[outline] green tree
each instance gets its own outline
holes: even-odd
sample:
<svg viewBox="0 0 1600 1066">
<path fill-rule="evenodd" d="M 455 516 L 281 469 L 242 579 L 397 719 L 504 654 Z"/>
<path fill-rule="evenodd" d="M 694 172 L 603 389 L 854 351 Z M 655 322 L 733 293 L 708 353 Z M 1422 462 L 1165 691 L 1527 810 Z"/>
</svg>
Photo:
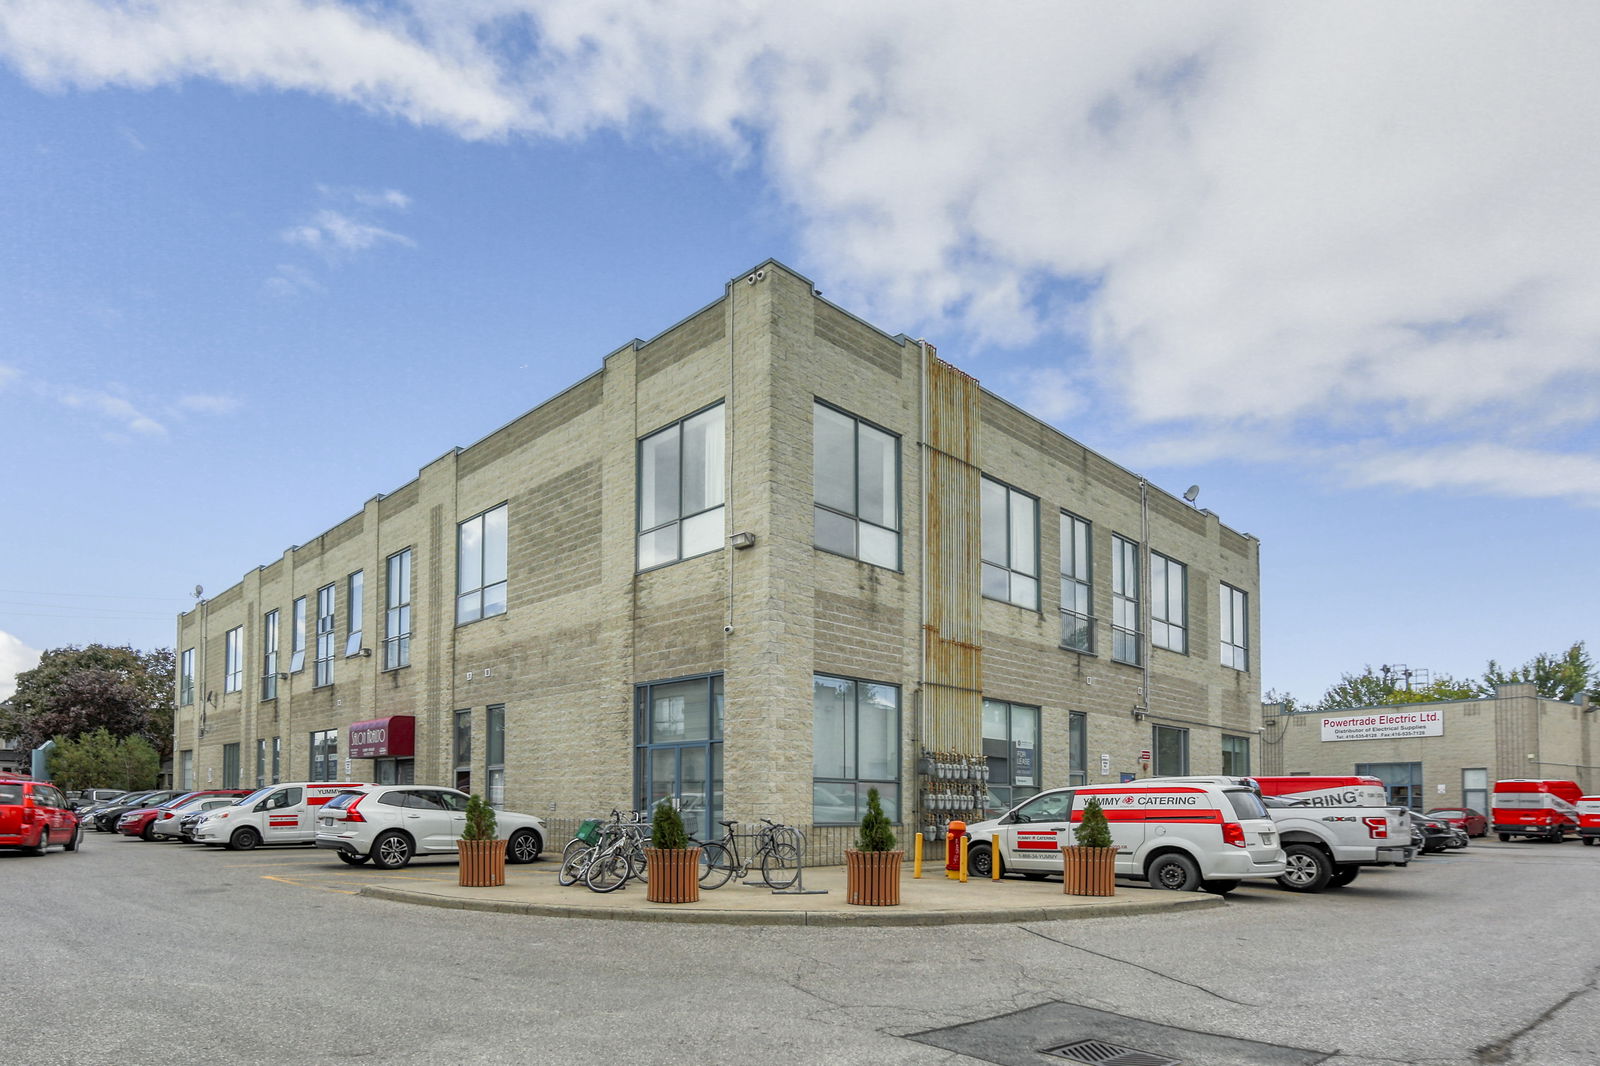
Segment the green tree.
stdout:
<svg viewBox="0 0 1600 1066">
<path fill-rule="evenodd" d="M 97 787 L 132 789 L 149 788 L 156 784 L 160 766 L 160 757 L 152 745 L 141 736 L 116 737 L 103 727 L 76 738 L 56 737 L 56 746 L 47 757 L 48 775 L 57 784 L 66 789 Z"/>
<path fill-rule="evenodd" d="M 1440 674 L 1427 685 L 1410 690 L 1398 688 L 1391 694 L 1390 703 L 1414 703 L 1481 698 L 1488 694 L 1482 686 L 1475 682 L 1458 680 L 1448 675 Z"/>
<path fill-rule="evenodd" d="M 1600 697 L 1600 677 L 1583 641 L 1578 641 L 1558 656 L 1542 653 L 1520 666 L 1509 670 L 1501 667 L 1497 661 L 1490 660 L 1483 676 L 1483 685 L 1489 689 L 1501 684 L 1523 682 L 1534 682 L 1539 697 L 1572 702 L 1579 694 L 1588 693 L 1593 697 Z"/>
<path fill-rule="evenodd" d="M 1346 673 L 1341 675 L 1340 680 L 1328 689 L 1315 707 L 1317 711 L 1326 713 L 1347 708 L 1377 706 L 1390 703 L 1396 690 L 1392 676 L 1380 674 L 1367 664 L 1359 674 Z"/>
<path fill-rule="evenodd" d="M 17 674 L 17 690 L 0 711 L 0 734 L 21 738 L 31 748 L 52 737 L 78 737 L 103 727 L 115 737 L 143 736 L 162 758 L 170 754 L 173 712 L 174 655 L 170 648 L 141 653 L 128 646 L 85 645 L 46 650 L 36 668 Z"/>
<path fill-rule="evenodd" d="M 897 844 L 892 824 L 883 810 L 878 790 L 874 788 L 869 788 L 867 808 L 861 822 L 856 843 L 856 850 L 860 852 L 885 852 L 894 850 Z"/>
<path fill-rule="evenodd" d="M 1113 843 L 1108 821 L 1098 800 L 1092 797 L 1085 806 L 1082 818 L 1078 825 L 1074 827 L 1073 833 L 1078 846 L 1101 848 L 1110 847 Z"/>
<path fill-rule="evenodd" d="M 652 819 L 651 848 L 665 850 L 683 850 L 691 846 L 680 812 L 670 801 L 663 799 L 655 807 Z"/>
</svg>

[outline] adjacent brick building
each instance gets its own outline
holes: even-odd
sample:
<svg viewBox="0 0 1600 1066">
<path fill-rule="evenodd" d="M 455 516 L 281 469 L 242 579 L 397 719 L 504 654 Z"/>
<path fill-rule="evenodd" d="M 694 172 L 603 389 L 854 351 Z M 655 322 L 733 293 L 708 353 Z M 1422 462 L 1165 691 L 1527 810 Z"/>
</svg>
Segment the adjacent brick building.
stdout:
<svg viewBox="0 0 1600 1066">
<path fill-rule="evenodd" d="M 807 279 L 772 261 L 728 284 L 722 297 L 646 343 L 635 341 L 606 357 L 601 370 L 473 445 L 448 451 L 400 486 L 180 617 L 175 775 L 182 783 L 253 784 L 301 778 L 453 782 L 511 808 L 571 818 L 675 796 L 701 832 L 710 818 L 774 818 L 804 825 L 854 825 L 873 786 L 896 821 L 918 829 L 1007 804 L 1042 787 L 1155 772 L 1248 773 L 1260 728 L 1258 544 L 987 392 L 920 342 L 886 334 L 822 299 Z"/>
</svg>

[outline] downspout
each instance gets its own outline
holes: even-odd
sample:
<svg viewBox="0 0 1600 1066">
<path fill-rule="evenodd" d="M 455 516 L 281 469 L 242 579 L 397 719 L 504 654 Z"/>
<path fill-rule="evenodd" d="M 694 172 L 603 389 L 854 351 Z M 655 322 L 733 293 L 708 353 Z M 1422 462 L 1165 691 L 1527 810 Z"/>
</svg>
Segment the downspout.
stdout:
<svg viewBox="0 0 1600 1066">
<path fill-rule="evenodd" d="M 735 590 L 734 559 L 735 553 L 730 543 L 734 528 L 732 494 L 733 479 L 735 358 L 735 344 L 734 283 L 731 279 L 725 286 L 727 350 L 727 374 L 725 396 L 724 476 L 725 518 L 724 552 L 727 558 L 727 602 L 725 616 L 725 642 L 724 669 L 726 669 L 726 640 L 733 633 Z"/>
<path fill-rule="evenodd" d="M 928 348 L 925 341 L 919 341 L 919 477 L 919 543 L 918 576 L 920 611 L 917 629 L 918 657 L 917 700 L 918 756 L 926 745 L 925 702 L 927 662 L 927 626 L 929 621 L 927 575 L 929 548 L 928 504 L 930 463 L 929 454 Z"/>
<path fill-rule="evenodd" d="M 1141 517 L 1140 554 L 1137 563 L 1141 586 L 1140 605 L 1140 630 L 1139 635 L 1141 670 L 1141 692 L 1138 710 L 1148 717 L 1150 709 L 1150 645 L 1149 636 L 1151 621 L 1151 591 L 1149 587 L 1149 484 L 1142 476 L 1139 484 Z"/>
</svg>

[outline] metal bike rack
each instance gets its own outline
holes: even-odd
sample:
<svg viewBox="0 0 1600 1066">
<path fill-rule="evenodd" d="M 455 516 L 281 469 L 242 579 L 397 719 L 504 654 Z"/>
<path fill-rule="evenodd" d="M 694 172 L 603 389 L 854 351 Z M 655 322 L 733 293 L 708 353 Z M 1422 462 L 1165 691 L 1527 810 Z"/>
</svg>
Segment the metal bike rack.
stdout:
<svg viewBox="0 0 1600 1066">
<path fill-rule="evenodd" d="M 803 882 L 805 863 L 805 857 L 807 845 L 804 832 L 795 827 L 792 831 L 798 839 L 796 877 L 789 887 L 782 889 L 772 889 L 770 894 L 829 894 L 829 890 L 823 890 L 805 889 Z"/>
</svg>

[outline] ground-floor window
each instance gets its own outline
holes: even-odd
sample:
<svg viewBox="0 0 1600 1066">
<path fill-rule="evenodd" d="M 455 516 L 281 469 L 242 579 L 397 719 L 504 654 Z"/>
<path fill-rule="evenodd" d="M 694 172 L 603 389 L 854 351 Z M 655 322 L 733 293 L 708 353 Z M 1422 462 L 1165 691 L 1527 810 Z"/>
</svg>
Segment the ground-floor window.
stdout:
<svg viewBox="0 0 1600 1066">
<path fill-rule="evenodd" d="M 236 742 L 223 745 L 223 754 L 222 787 L 226 789 L 239 789 L 240 769 L 240 744 Z"/>
<path fill-rule="evenodd" d="M 310 735 L 310 761 L 308 781 L 335 781 L 338 771 L 338 730 L 325 730 L 314 732 Z"/>
<path fill-rule="evenodd" d="M 281 767 L 282 749 L 280 737 L 273 737 L 272 742 L 271 753 L 271 784 L 278 784 L 281 780 Z"/>
<path fill-rule="evenodd" d="M 415 783 L 414 770 L 414 758 L 379 758 L 374 761 L 374 783 L 385 785 L 406 785 Z"/>
<path fill-rule="evenodd" d="M 1222 751 L 1222 773 L 1227 776 L 1248 776 L 1250 772 L 1250 752 L 1249 739 L 1245 736 L 1225 735 L 1221 737 Z"/>
<path fill-rule="evenodd" d="M 1154 761 L 1153 776 L 1185 776 L 1189 774 L 1189 729 L 1159 725 L 1154 727 L 1152 736 Z"/>
<path fill-rule="evenodd" d="M 1378 777 L 1385 786 L 1390 804 L 1404 806 L 1414 810 L 1422 810 L 1424 801 L 1422 773 L 1422 764 L 1418 762 L 1400 763 L 1378 763 L 1356 764 L 1353 771 L 1356 775 L 1368 775 Z"/>
<path fill-rule="evenodd" d="M 180 751 L 179 764 L 179 787 L 192 790 L 195 786 L 193 751 L 189 750 Z"/>
<path fill-rule="evenodd" d="M 454 715 L 453 740 L 454 787 L 461 792 L 471 793 L 471 710 L 457 710 Z"/>
<path fill-rule="evenodd" d="M 1087 716 L 1085 712 L 1069 712 L 1069 785 L 1082 785 L 1088 783 Z"/>
<path fill-rule="evenodd" d="M 723 807 L 722 734 L 724 700 L 723 677 L 719 674 L 646 684 L 636 688 L 636 796 L 640 809 L 651 810 L 663 800 L 677 805 L 690 836 L 700 840 L 717 839 L 721 834 L 720 820 Z M 756 816 L 772 816 L 758 811 Z"/>
<path fill-rule="evenodd" d="M 265 786 L 266 780 L 267 748 L 268 742 L 265 738 L 257 739 L 256 750 L 255 787 L 259 789 Z"/>
<path fill-rule="evenodd" d="M 503 705 L 495 705 L 487 707 L 485 736 L 486 759 L 486 799 L 490 806 L 501 809 L 504 804 L 505 776 L 504 755 L 504 719 L 505 709 Z"/>
<path fill-rule="evenodd" d="M 900 822 L 900 689 L 895 685 L 815 674 L 813 682 L 813 735 L 814 741 L 813 824 L 858 824 L 866 813 L 869 790 L 877 788 L 883 810 L 891 822 Z"/>
<path fill-rule="evenodd" d="M 1462 782 L 1463 806 L 1485 815 L 1489 814 L 1489 787 L 1488 772 L 1486 768 L 1464 768 L 1462 772 Z"/>
<path fill-rule="evenodd" d="M 1039 791 L 1040 762 L 1039 758 L 1040 708 L 989 699 L 983 702 L 983 747 L 989 771 L 987 812 L 995 815 L 1005 812 L 1017 803 Z"/>
</svg>

